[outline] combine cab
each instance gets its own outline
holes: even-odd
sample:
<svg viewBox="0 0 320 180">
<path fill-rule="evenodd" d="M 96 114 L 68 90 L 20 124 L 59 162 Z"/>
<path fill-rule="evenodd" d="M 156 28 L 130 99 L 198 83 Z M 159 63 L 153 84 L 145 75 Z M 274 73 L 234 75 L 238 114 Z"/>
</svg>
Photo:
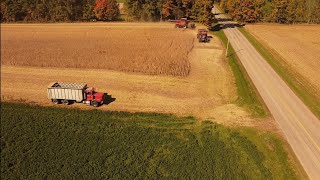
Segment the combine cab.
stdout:
<svg viewBox="0 0 320 180">
<path fill-rule="evenodd" d="M 198 29 L 197 37 L 200 43 L 201 42 L 205 42 L 203 43 L 209 42 L 208 31 L 204 29 Z"/>
</svg>

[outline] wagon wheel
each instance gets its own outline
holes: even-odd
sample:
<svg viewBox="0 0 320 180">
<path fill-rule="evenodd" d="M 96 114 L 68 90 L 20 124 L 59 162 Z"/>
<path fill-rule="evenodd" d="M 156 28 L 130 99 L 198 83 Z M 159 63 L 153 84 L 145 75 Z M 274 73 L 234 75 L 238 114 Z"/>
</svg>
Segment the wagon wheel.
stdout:
<svg viewBox="0 0 320 180">
<path fill-rule="evenodd" d="M 55 104 L 60 104 L 60 100 L 56 99 L 52 99 L 52 102 Z"/>
<path fill-rule="evenodd" d="M 99 103 L 96 101 L 92 101 L 92 106 L 97 107 L 99 106 Z"/>
<path fill-rule="evenodd" d="M 65 99 L 64 101 L 63 99 L 63 104 L 68 105 L 71 103 L 69 101 Z"/>
</svg>

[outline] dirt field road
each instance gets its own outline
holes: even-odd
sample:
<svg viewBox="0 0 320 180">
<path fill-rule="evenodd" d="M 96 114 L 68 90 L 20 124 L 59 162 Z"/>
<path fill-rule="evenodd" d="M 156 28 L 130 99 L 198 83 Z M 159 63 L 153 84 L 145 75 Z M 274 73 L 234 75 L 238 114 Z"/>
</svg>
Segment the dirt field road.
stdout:
<svg viewBox="0 0 320 180">
<path fill-rule="evenodd" d="M 280 77 L 262 57 L 242 34 L 237 28 L 229 28 L 224 30 L 225 33 L 239 58 L 259 92 L 276 121 L 285 135 L 288 141 L 308 175 L 312 179 L 318 179 L 320 176 L 320 122 L 304 104 L 293 92 Z M 221 15 L 222 19 L 225 16 Z"/>
</svg>

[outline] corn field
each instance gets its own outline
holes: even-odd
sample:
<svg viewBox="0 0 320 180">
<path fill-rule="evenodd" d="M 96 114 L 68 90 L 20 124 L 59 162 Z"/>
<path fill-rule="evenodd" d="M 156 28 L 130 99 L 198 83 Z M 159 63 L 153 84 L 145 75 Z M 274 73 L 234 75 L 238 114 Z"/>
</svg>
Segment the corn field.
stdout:
<svg viewBox="0 0 320 180">
<path fill-rule="evenodd" d="M 134 24 L 119 23 L 119 25 L 109 24 L 97 24 L 67 24 L 63 26 L 58 24 L 42 25 L 33 24 L 29 25 L 3 25 L 1 31 L 1 43 L 2 65 L 19 66 L 53 67 L 60 68 L 104 69 L 128 72 L 135 72 L 153 75 L 187 76 L 190 71 L 190 65 L 188 61 L 188 52 L 190 52 L 193 46 L 193 36 L 190 31 L 186 30 L 174 29 L 172 24 L 160 24 L 145 27 L 143 23 L 138 25 Z"/>
</svg>

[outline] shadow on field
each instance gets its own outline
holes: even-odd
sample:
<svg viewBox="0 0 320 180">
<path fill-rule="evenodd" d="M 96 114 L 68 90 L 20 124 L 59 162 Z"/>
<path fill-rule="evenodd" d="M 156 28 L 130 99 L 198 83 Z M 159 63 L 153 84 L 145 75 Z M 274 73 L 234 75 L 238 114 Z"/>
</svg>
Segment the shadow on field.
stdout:
<svg viewBox="0 0 320 180">
<path fill-rule="evenodd" d="M 104 101 L 103 99 L 104 104 L 108 105 L 117 100 L 115 99 L 117 98 L 113 98 L 112 95 L 108 95 L 108 93 L 104 93 Z"/>
</svg>

